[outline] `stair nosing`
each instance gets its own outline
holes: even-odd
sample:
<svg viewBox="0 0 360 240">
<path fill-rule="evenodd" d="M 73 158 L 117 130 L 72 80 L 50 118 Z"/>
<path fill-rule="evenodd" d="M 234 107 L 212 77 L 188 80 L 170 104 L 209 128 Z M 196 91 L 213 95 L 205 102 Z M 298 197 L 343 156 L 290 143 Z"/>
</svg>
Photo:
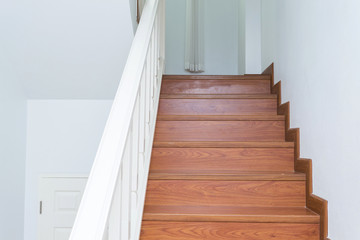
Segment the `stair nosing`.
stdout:
<svg viewBox="0 0 360 240">
<path fill-rule="evenodd" d="M 163 80 L 167 81 L 176 80 L 240 80 L 238 81 L 245 80 L 253 80 L 264 81 L 268 81 L 271 79 L 271 75 L 262 75 L 258 74 L 260 75 L 165 75 L 163 76 Z"/>
<path fill-rule="evenodd" d="M 157 117 L 157 121 L 285 121 L 285 116 L 283 115 L 158 115 Z"/>
<path fill-rule="evenodd" d="M 222 174 L 220 169 L 218 173 L 203 173 L 199 172 L 197 173 L 193 172 L 189 173 L 171 172 L 167 173 L 165 169 L 164 171 L 160 172 L 150 172 L 148 180 L 195 180 L 230 181 L 306 181 L 306 175 L 302 173 L 292 172 L 285 172 L 281 173 L 273 172 L 246 172 L 230 173 L 228 174 L 223 172 Z"/>
<path fill-rule="evenodd" d="M 277 95 L 275 94 L 161 94 L 159 99 L 277 99 Z"/>
<path fill-rule="evenodd" d="M 290 216 L 271 216 L 276 218 L 279 220 L 269 220 L 269 216 L 240 216 L 240 217 L 232 215 L 225 215 L 213 216 L 209 215 L 205 216 L 201 216 L 186 214 L 172 215 L 174 214 L 154 214 L 144 213 L 143 217 L 143 221 L 174 221 L 178 222 L 179 221 L 202 222 L 229 222 L 252 223 L 319 223 L 319 218 L 314 216 L 310 216 L 304 217 L 301 216 L 297 217 L 290 217 L 298 220 L 297 221 L 289 220 Z M 221 220 L 222 217 L 226 217 L 226 220 Z"/>
<path fill-rule="evenodd" d="M 305 207 L 281 207 L 267 208 L 275 210 L 303 209 L 310 214 L 297 215 L 289 213 L 288 215 L 284 214 L 267 213 L 265 212 L 261 214 L 239 213 L 234 212 L 232 213 L 213 213 L 215 212 L 207 213 L 200 213 L 192 212 L 194 213 L 172 212 L 147 212 L 147 208 L 154 207 L 150 205 L 146 205 L 144 210 L 143 221 L 171 221 L 194 222 L 226 222 L 269 223 L 319 223 L 320 219 L 320 216 L 309 209 Z M 267 209 L 260 207 L 254 207 L 251 209 Z"/>
<path fill-rule="evenodd" d="M 295 145 L 294 142 L 278 142 L 280 141 L 274 142 L 275 141 L 269 142 L 260 142 L 262 141 L 254 142 L 239 142 L 217 141 L 179 141 L 175 142 L 173 141 L 160 142 L 158 141 L 153 143 L 153 147 L 156 148 L 294 148 Z"/>
</svg>

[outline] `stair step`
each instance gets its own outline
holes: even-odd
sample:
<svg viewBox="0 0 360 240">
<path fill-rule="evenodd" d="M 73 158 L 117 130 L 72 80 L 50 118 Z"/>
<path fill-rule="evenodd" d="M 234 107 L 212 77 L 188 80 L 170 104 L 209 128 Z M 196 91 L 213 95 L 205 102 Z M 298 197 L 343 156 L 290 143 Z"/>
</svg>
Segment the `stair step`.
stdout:
<svg viewBox="0 0 360 240">
<path fill-rule="evenodd" d="M 145 240 L 197 240 L 201 239 L 212 240 L 235 240 L 233 239 L 247 240 L 320 240 L 319 224 L 305 224 L 301 223 L 297 224 L 289 223 L 258 223 L 218 222 L 183 222 L 161 221 L 143 221 L 140 240 Z"/>
<path fill-rule="evenodd" d="M 228 206 L 257 207 L 302 207 L 306 205 L 305 181 L 253 181 L 249 180 L 245 181 L 229 181 L 219 180 L 215 181 L 209 180 L 149 180 L 147 188 L 146 205 L 188 205 L 211 206 Z"/>
<path fill-rule="evenodd" d="M 275 94 L 250 94 L 252 95 L 246 94 L 225 94 L 227 95 L 221 94 L 172 94 L 161 94 L 160 97 L 162 99 L 277 99 L 277 95 Z"/>
<path fill-rule="evenodd" d="M 284 172 L 251 172 L 229 171 L 225 171 L 216 170 L 212 171 L 177 171 L 171 172 L 151 171 L 149 175 L 149 180 L 193 180 L 232 181 L 295 181 L 305 181 L 306 177 L 304 173 Z"/>
<path fill-rule="evenodd" d="M 270 94 L 270 76 L 261 76 L 256 76 L 189 76 L 164 76 L 162 85 L 161 94 Z"/>
<path fill-rule="evenodd" d="M 319 223 L 319 215 L 304 207 L 249 207 L 227 206 L 173 206 L 151 205 L 146 205 L 144 211 L 143 221 L 173 221 L 196 222 L 200 221 L 203 222 L 228 222 L 261 223 Z"/>
<path fill-rule="evenodd" d="M 164 80 L 269 80 L 271 79 L 271 75 L 256 74 L 248 74 L 244 75 L 165 75 L 163 76 Z"/>
<path fill-rule="evenodd" d="M 159 107 L 158 111 L 159 115 L 277 115 L 277 99 L 271 98 L 273 99 L 160 99 Z"/>
<path fill-rule="evenodd" d="M 160 115 L 157 117 L 157 121 L 285 121 L 285 116 L 283 115 Z"/>
<path fill-rule="evenodd" d="M 215 142 L 210 145 L 201 146 L 200 144 L 194 143 L 195 147 L 187 146 L 182 146 L 179 144 L 169 142 L 163 144 L 159 143 L 155 143 L 152 153 L 150 171 L 163 171 L 172 172 L 195 171 L 218 171 L 222 172 L 227 171 L 244 172 L 248 171 L 289 172 L 294 171 L 294 147 L 254 147 L 255 146 L 246 147 L 242 146 L 238 147 L 234 144 L 233 148 L 229 147 L 217 146 Z M 276 143 L 269 142 L 275 146 Z"/>
<path fill-rule="evenodd" d="M 285 141 L 285 125 L 284 121 L 157 121 L 156 125 L 154 141 L 233 141 Z"/>
<path fill-rule="evenodd" d="M 168 141 L 164 142 L 160 141 L 154 141 L 153 146 L 155 148 L 294 148 L 294 142 L 287 142 L 279 141 L 265 142 L 257 141 L 252 142 L 230 141 Z"/>
</svg>

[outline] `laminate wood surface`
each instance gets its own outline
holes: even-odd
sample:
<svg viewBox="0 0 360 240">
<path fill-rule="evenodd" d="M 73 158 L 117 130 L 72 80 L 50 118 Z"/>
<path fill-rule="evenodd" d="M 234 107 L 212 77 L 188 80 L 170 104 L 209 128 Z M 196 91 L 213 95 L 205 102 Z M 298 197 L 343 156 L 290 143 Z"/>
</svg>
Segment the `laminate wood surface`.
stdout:
<svg viewBox="0 0 360 240">
<path fill-rule="evenodd" d="M 280 115 L 158 115 L 157 120 L 160 121 L 283 121 L 285 120 L 284 116 Z"/>
<path fill-rule="evenodd" d="M 277 142 L 276 141 L 266 142 L 245 142 L 231 141 L 233 142 L 225 141 L 194 141 L 178 142 L 180 141 L 174 142 L 167 141 L 165 142 L 158 141 L 153 143 L 153 147 L 156 148 L 294 148 L 294 143 L 292 142 L 285 142 L 281 141 Z"/>
<path fill-rule="evenodd" d="M 277 99 L 277 95 L 273 94 L 250 94 L 252 95 L 244 94 L 225 94 L 227 95 L 221 94 L 222 95 L 214 94 L 161 94 L 160 97 L 162 99 Z"/>
<path fill-rule="evenodd" d="M 312 159 L 304 159 L 300 158 L 300 131 L 298 128 L 290 129 L 290 103 L 288 102 L 282 104 L 281 95 L 281 81 L 275 84 L 274 83 L 274 65 L 273 63 L 262 73 L 265 75 L 270 76 L 271 88 L 271 93 L 277 94 L 278 98 L 278 114 L 285 116 L 286 141 L 294 142 L 294 152 L 295 170 L 305 173 L 307 178 L 306 191 L 307 192 L 306 196 L 307 202 L 306 206 L 311 209 L 315 212 L 320 215 L 320 240 L 329 240 L 328 235 L 328 203 L 326 200 L 319 197 L 313 194 L 312 185 L 313 187 L 312 178 Z"/>
<path fill-rule="evenodd" d="M 185 222 L 143 221 L 140 240 L 197 240 L 201 239 L 214 240 L 233 240 L 235 239 L 248 240 L 319 240 L 319 228 L 318 224 L 300 224 L 278 223 L 232 223 L 210 222 Z"/>
<path fill-rule="evenodd" d="M 149 175 L 149 180 L 194 180 L 225 181 L 305 181 L 305 175 L 301 173 L 287 172 L 275 172 L 271 173 L 267 172 L 251 172 L 227 171 L 218 171 L 220 170 L 206 171 L 202 170 L 202 171 L 187 170 L 182 172 L 177 170 L 178 171 L 165 171 L 167 172 L 159 171 L 151 171 Z"/>
<path fill-rule="evenodd" d="M 272 75 L 268 74 L 247 74 L 245 75 L 164 75 L 163 78 L 165 80 L 207 80 L 205 81 L 212 80 L 242 80 L 240 81 L 247 80 L 270 80 Z"/>
<path fill-rule="evenodd" d="M 285 141 L 284 121 L 157 121 L 154 140 L 163 142 L 168 141 Z"/>
<path fill-rule="evenodd" d="M 272 63 L 261 75 L 223 76 L 185 75 L 164 75 L 162 85 L 145 203 L 141 239 L 171 240 L 176 239 L 193 239 L 290 240 L 327 240 L 327 202 L 312 194 L 311 160 L 300 160 L 299 129 L 290 129 L 290 103 L 281 104 L 281 81 L 274 85 L 274 67 Z"/>
<path fill-rule="evenodd" d="M 158 114 L 161 115 L 277 115 L 277 103 L 276 99 L 160 99 Z"/>
<path fill-rule="evenodd" d="M 284 223 L 319 223 L 319 215 L 308 209 L 303 207 L 249 207 L 227 206 L 172 206 L 150 205 L 146 205 L 144 209 L 144 215 L 143 220 L 148 221 L 174 221 L 195 222 L 199 221 L 204 222 L 238 222 L 267 223 L 271 222 Z"/>
<path fill-rule="evenodd" d="M 241 80 L 243 81 L 235 80 L 206 80 L 208 81 L 200 80 L 172 80 L 168 81 L 165 79 L 162 85 L 161 94 L 270 94 L 270 87 L 269 80 Z"/>
<path fill-rule="evenodd" d="M 181 171 L 192 170 L 196 171 L 217 170 L 220 172 L 233 170 L 234 171 L 266 171 L 270 172 L 287 171 L 294 171 L 293 148 L 179 148 L 173 147 L 175 148 L 154 148 L 152 152 L 150 170 L 175 171 Z"/>
<path fill-rule="evenodd" d="M 226 181 L 186 180 L 149 180 L 147 188 L 146 205 L 190 205 L 213 206 L 235 206 L 252 207 L 256 206 L 263 207 L 300 207 L 305 206 L 305 181 Z"/>
</svg>

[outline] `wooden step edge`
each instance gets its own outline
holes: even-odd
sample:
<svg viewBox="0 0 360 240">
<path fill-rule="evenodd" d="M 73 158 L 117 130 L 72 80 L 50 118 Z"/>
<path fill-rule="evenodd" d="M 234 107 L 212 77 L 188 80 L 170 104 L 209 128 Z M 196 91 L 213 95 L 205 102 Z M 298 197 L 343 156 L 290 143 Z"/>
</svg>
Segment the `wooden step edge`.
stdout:
<svg viewBox="0 0 360 240">
<path fill-rule="evenodd" d="M 252 75 L 165 75 L 163 76 L 163 80 L 269 80 L 271 79 L 271 75 L 259 75 L 256 74 Z"/>
<path fill-rule="evenodd" d="M 148 213 L 144 213 L 143 218 L 144 221 L 173 221 L 196 222 L 231 222 L 254 223 L 312 223 L 319 224 L 319 217 L 309 216 L 278 216 L 274 215 L 270 216 L 266 215 L 262 216 L 257 216 L 231 215 L 214 215 L 208 214 L 204 215 L 190 214 L 174 214 Z"/>
<path fill-rule="evenodd" d="M 149 172 L 149 180 L 198 180 L 221 181 L 306 181 L 306 175 L 302 173 L 287 172 L 282 173 L 266 172 L 250 172 L 228 173 L 193 173 L 195 172 L 188 173 L 184 172 L 182 173 L 176 172 L 178 173 L 166 173 L 164 169 L 164 172 Z"/>
<path fill-rule="evenodd" d="M 246 211 L 243 213 L 235 211 L 231 213 L 223 213 L 220 211 L 217 213 L 213 211 L 208 213 L 204 212 L 182 212 L 180 207 L 179 211 L 168 212 L 170 211 L 163 212 L 159 211 L 160 212 L 150 212 L 147 210 L 153 206 L 145 206 L 143 217 L 143 221 L 168 221 L 191 222 L 230 222 L 253 223 L 310 223 L 319 224 L 320 220 L 320 216 L 310 210 L 306 209 L 303 214 L 294 214 L 290 209 L 288 214 L 283 213 L 279 214 L 276 213 L 277 210 L 275 207 L 271 213 L 266 211 L 262 212 L 260 207 L 260 211 L 256 211 L 256 207 L 253 214 L 250 212 Z M 279 208 L 277 209 L 282 210 L 284 208 Z"/>
<path fill-rule="evenodd" d="M 221 141 L 217 142 L 215 141 L 197 142 L 193 142 L 187 141 L 189 142 L 154 142 L 153 145 L 154 148 L 294 148 L 294 142 L 231 142 Z"/>
<path fill-rule="evenodd" d="M 281 115 L 158 115 L 157 117 L 157 121 L 285 121 L 285 116 Z"/>
<path fill-rule="evenodd" d="M 159 99 L 277 99 L 277 95 L 275 94 L 161 94 Z"/>
</svg>

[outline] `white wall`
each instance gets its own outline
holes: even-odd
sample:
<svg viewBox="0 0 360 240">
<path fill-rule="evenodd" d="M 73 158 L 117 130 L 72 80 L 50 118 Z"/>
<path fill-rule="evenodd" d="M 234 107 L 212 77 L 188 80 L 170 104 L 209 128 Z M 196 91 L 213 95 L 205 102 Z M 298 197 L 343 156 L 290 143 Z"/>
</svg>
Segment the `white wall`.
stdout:
<svg viewBox="0 0 360 240">
<path fill-rule="evenodd" d="M 89 173 L 95 156 L 110 109 L 112 101 L 108 100 L 28 100 L 27 141 L 26 180 L 26 188 L 25 195 L 26 199 L 25 210 L 25 229 L 24 240 L 35 240 L 37 235 L 38 198 L 37 198 L 38 178 L 40 174 L 63 173 Z"/>
<path fill-rule="evenodd" d="M 239 4 L 238 9 L 239 10 L 238 15 L 238 38 L 239 42 L 238 53 L 238 74 L 242 75 L 246 73 L 246 22 L 246 0 L 239 0 L 238 3 Z"/>
<path fill-rule="evenodd" d="M 262 68 L 266 67 L 275 60 L 275 80 L 282 80 L 283 102 L 291 100 L 291 127 L 301 127 L 301 156 L 313 158 L 314 182 L 314 192 L 329 201 L 329 235 L 330 239 L 352 240 L 359 235 L 360 218 L 360 197 L 359 188 L 360 176 L 359 172 L 360 166 L 360 126 L 360 80 L 359 76 L 360 56 L 360 30 L 359 26 L 360 18 L 359 12 L 360 2 L 356 0 L 306 0 L 298 1 L 276 0 L 263 0 L 262 21 L 263 26 L 262 37 Z"/>
<path fill-rule="evenodd" d="M 18 45 L 22 44 L 26 46 L 21 54 L 21 61 L 17 62 L 22 79 L 26 88 L 27 96 L 31 99 L 112 99 L 118 86 L 133 38 L 133 18 L 130 9 L 134 10 L 134 6 L 130 7 L 130 0 L 125 1 L 113 0 L 65 0 L 57 1 L 37 0 L 25 1 L 21 4 L 15 1 L 23 11 L 17 17 L 24 20 L 23 24 L 16 29 L 24 31 L 22 38 L 14 38 L 13 41 Z M 6 20 L 7 24 L 15 28 L 13 22 Z"/>
<path fill-rule="evenodd" d="M 261 74 L 261 0 L 246 0 L 245 9 L 245 69 L 245 74 Z"/>
<path fill-rule="evenodd" d="M 92 163 L 111 103 L 111 101 L 53 101 L 49 100 L 39 101 L 29 101 L 29 121 L 27 121 L 27 99 L 112 99 L 118 86 L 134 34 L 135 0 L 124 1 L 108 0 L 77 0 L 47 1 L 43 0 L 0 1 L 0 158 L 1 162 L 0 175 L 0 188 L 4 196 L 0 201 L 0 239 L 18 240 L 23 239 L 36 239 L 36 215 L 38 207 L 36 200 L 37 174 L 45 172 L 88 172 Z M 25 231 L 24 228 L 24 207 L 25 209 Z"/>
<path fill-rule="evenodd" d="M 24 209 L 24 196 L 25 182 L 24 175 L 25 171 L 26 127 L 26 102 L 24 93 L 16 77 L 9 74 L 8 68 L 13 68 L 9 62 L 5 61 L 2 55 L 0 54 L 0 134 L 0 187 L 1 191 L 0 208 L 0 239 L 5 239 L 20 240 L 23 236 L 23 229 L 24 223 L 23 219 Z"/>
<path fill-rule="evenodd" d="M 13 40 L 16 38 L 23 38 L 24 32 L 22 28 L 23 20 L 20 16 L 24 11 L 12 1 L 0 1 L 0 31 L 1 35 L 0 40 L 0 188 L 1 192 L 0 207 L 0 239 L 4 239 L 19 240 L 23 239 L 23 229 L 24 223 L 23 218 L 24 210 L 25 168 L 26 146 L 26 101 L 24 92 L 21 83 L 21 77 L 18 73 L 19 66 L 15 64 L 22 61 L 21 54 L 24 48 L 23 44 L 16 44 Z"/>
<path fill-rule="evenodd" d="M 205 53 L 205 71 L 201 74 L 238 74 L 238 17 L 237 19 L 238 9 L 237 0 L 204 0 L 205 22 L 205 45 L 204 49 Z M 186 1 L 172 0 L 166 0 L 166 74 L 190 74 L 184 68 L 185 46 L 185 13 Z"/>
</svg>

